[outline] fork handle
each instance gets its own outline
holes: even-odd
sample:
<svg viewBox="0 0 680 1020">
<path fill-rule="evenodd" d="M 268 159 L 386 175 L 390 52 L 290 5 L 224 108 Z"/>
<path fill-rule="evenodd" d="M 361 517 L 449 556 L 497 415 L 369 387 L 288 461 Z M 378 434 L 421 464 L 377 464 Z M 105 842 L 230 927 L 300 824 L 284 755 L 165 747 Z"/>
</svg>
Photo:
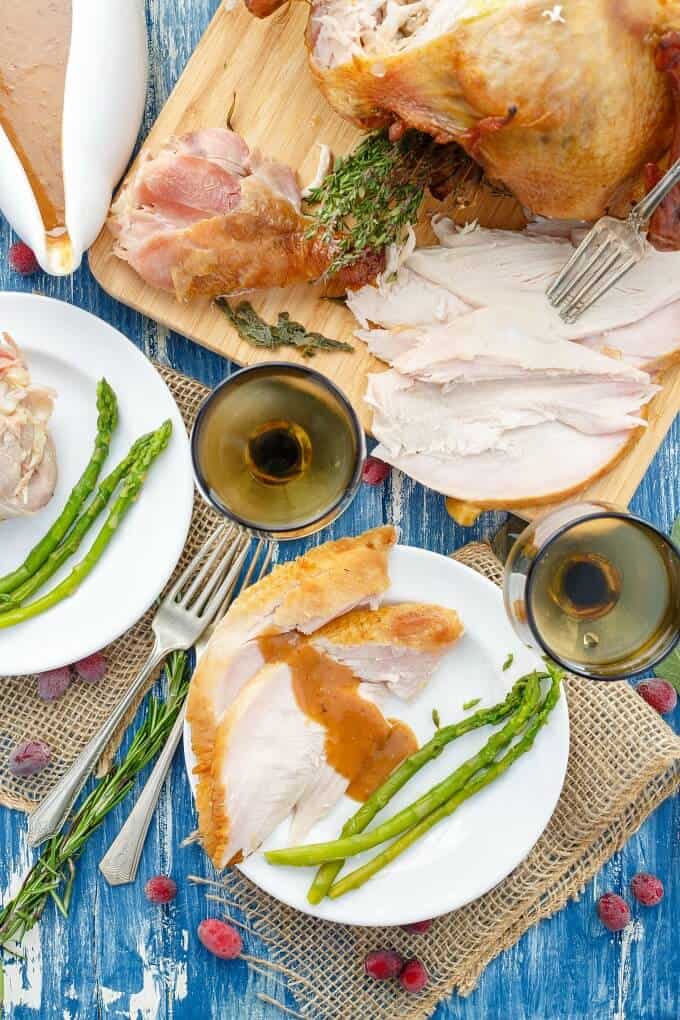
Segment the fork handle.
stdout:
<svg viewBox="0 0 680 1020">
<path fill-rule="evenodd" d="M 151 820 L 163 785 L 183 731 L 185 714 L 184 706 L 179 714 L 163 749 L 146 783 L 138 800 L 119 833 L 100 862 L 99 869 L 110 885 L 121 885 L 134 881 Z"/>
<path fill-rule="evenodd" d="M 28 827 L 28 842 L 30 846 L 37 846 L 60 831 L 77 797 L 113 735 L 140 691 L 144 688 L 154 671 L 172 649 L 163 646 L 156 640 L 148 659 L 129 689 L 100 729 L 81 752 L 65 774 L 30 816 Z"/>
<path fill-rule="evenodd" d="M 631 211 L 630 218 L 639 226 L 645 224 L 674 187 L 680 183 L 680 159 L 678 159 L 669 169 L 655 186 Z"/>
</svg>

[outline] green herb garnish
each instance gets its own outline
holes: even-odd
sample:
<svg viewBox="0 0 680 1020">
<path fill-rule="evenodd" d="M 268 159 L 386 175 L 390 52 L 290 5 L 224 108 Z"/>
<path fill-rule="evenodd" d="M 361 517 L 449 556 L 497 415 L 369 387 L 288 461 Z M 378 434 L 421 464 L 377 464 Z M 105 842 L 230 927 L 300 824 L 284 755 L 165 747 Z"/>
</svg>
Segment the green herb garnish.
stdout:
<svg viewBox="0 0 680 1020">
<path fill-rule="evenodd" d="M 508 655 L 502 667 L 502 671 L 506 671 L 511 667 L 514 660 L 514 653 L 510 652 Z"/>
<path fill-rule="evenodd" d="M 168 691 L 164 702 L 151 696 L 144 721 L 134 737 L 122 761 L 106 776 L 96 784 L 77 810 L 63 832 L 51 838 L 40 856 L 28 873 L 19 891 L 0 912 L 0 947 L 15 955 L 23 937 L 40 919 L 49 897 L 53 899 L 57 908 L 64 916 L 68 915 L 76 872 L 75 861 L 89 838 L 111 810 L 117 806 L 132 788 L 139 773 L 164 746 L 187 694 L 189 681 L 186 653 L 178 652 L 169 657 L 167 669 Z"/>
<path fill-rule="evenodd" d="M 435 708 L 433 708 L 432 713 L 432 720 L 434 725 L 438 730 L 440 727 L 440 716 L 439 711 Z"/>
<path fill-rule="evenodd" d="M 312 190 L 307 199 L 313 221 L 307 236 L 317 235 L 338 252 L 324 275 L 328 277 L 361 258 L 368 252 L 382 252 L 388 245 L 402 243 L 409 227 L 416 222 L 427 187 L 452 189 L 450 185 L 455 177 L 455 187 L 465 186 L 473 175 L 479 175 L 479 170 L 461 147 L 455 144 L 439 145 L 430 136 L 417 131 L 409 131 L 396 143 L 390 141 L 385 130 L 366 137 L 351 154 L 339 160 L 317 189 Z"/>
<path fill-rule="evenodd" d="M 473 708 L 481 702 L 481 698 L 477 697 L 468 701 L 464 703 L 462 707 L 465 712 Z"/>
<path fill-rule="evenodd" d="M 301 324 L 291 320 L 287 312 L 279 312 L 277 325 L 270 325 L 262 319 L 249 302 L 242 302 L 233 308 L 225 298 L 217 298 L 215 303 L 227 316 L 241 338 L 256 347 L 275 350 L 282 346 L 290 346 L 299 350 L 304 357 L 313 357 L 318 350 L 353 352 L 354 348 L 350 344 L 326 337 L 320 333 L 307 331 Z"/>
</svg>

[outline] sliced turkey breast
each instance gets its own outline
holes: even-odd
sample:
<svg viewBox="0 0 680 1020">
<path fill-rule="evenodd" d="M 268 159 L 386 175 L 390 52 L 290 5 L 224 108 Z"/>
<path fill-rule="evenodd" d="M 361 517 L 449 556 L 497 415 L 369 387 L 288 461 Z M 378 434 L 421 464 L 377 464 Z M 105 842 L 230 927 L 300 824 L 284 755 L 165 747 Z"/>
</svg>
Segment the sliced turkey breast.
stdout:
<svg viewBox="0 0 680 1020">
<path fill-rule="evenodd" d="M 287 662 L 266 664 L 243 688 L 221 722 L 217 732 L 212 775 L 212 814 L 199 820 L 201 834 L 216 867 L 223 867 L 254 851 L 289 814 L 295 810 L 290 839 L 303 839 L 311 826 L 335 804 L 361 769 L 387 741 L 392 729 L 375 703 L 374 686 L 360 684 L 345 667 L 333 663 L 309 645 L 301 646 Z"/>
<path fill-rule="evenodd" d="M 403 266 L 392 280 L 381 286 L 368 285 L 347 294 L 347 305 L 362 326 L 367 327 L 369 323 L 377 323 L 386 327 L 396 327 L 404 324 L 417 325 L 437 322 L 446 323 L 469 311 L 470 307 L 449 291 L 405 266 Z"/>
<path fill-rule="evenodd" d="M 54 444 L 48 429 L 53 410 L 55 393 L 49 388 L 33 384 L 27 364 L 16 343 L 8 334 L 0 334 L 0 520 L 31 515 L 42 509 L 53 496 L 57 479 L 57 460 Z"/>
<path fill-rule="evenodd" d="M 388 526 L 371 530 L 360 536 L 323 544 L 290 563 L 279 565 L 264 579 L 244 591 L 235 601 L 216 630 L 194 673 L 187 702 L 187 719 L 190 726 L 192 746 L 197 762 L 195 770 L 198 776 L 197 803 L 200 818 L 207 818 L 211 812 L 211 773 L 216 731 L 222 717 L 242 687 L 266 660 L 262 646 L 256 639 L 264 635 L 274 635 L 294 631 L 309 634 L 336 617 L 362 604 L 375 605 L 389 585 L 388 555 L 396 540 L 395 528 Z M 205 821 L 201 826 L 207 833 L 210 827 Z"/>
<path fill-rule="evenodd" d="M 596 349 L 559 339 L 551 341 L 530 334 L 496 309 L 482 308 L 457 317 L 447 325 L 428 325 L 396 328 L 392 330 L 361 330 L 356 334 L 366 342 L 371 352 L 394 367 L 400 373 L 422 381 L 451 385 L 458 382 L 479 382 L 521 378 L 538 379 L 595 377 L 649 383 L 649 376 L 625 361 L 615 359 Z"/>
<path fill-rule="evenodd" d="M 357 677 L 366 682 L 385 685 L 394 695 L 409 701 L 427 684 L 441 659 L 463 633 L 463 626 L 456 612 L 439 606 L 414 603 L 401 603 L 383 606 L 375 611 L 359 609 L 340 617 L 315 633 L 310 639 L 313 646 L 334 660 L 348 666 Z"/>
</svg>

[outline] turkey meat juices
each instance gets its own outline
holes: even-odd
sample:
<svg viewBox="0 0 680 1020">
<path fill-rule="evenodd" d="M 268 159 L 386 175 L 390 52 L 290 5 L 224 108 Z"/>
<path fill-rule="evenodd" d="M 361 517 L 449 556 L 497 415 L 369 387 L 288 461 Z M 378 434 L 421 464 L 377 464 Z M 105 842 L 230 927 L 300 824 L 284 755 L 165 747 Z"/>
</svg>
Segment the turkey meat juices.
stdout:
<svg viewBox="0 0 680 1020">
<path fill-rule="evenodd" d="M 19 158 L 33 190 L 46 231 L 52 237 L 59 237 L 65 231 L 65 204 L 61 144 L 66 68 L 70 42 L 72 11 L 72 0 L 21 0 L 20 4 L 0 4 L 0 123 Z"/>
</svg>

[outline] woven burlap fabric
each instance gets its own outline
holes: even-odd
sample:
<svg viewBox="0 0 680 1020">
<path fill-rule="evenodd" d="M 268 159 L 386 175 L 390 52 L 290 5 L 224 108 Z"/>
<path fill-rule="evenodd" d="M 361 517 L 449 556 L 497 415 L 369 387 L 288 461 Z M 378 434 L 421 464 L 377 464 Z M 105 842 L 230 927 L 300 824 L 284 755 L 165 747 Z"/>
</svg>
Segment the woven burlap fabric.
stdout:
<svg viewBox="0 0 680 1020">
<path fill-rule="evenodd" d="M 534 923 L 555 913 L 574 897 L 612 855 L 622 847 L 654 809 L 680 786 L 680 739 L 626 683 L 596 683 L 570 676 L 566 682 L 570 722 L 570 751 L 567 775 L 558 806 L 545 832 L 525 861 L 489 893 L 460 910 L 436 920 L 429 932 L 416 938 L 394 928 L 352 928 L 314 919 L 283 906 L 259 890 L 235 870 L 225 878 L 225 896 L 242 907 L 249 923 L 268 944 L 273 959 L 284 968 L 301 1014 L 313 1020 L 417 1020 L 430 1016 L 439 1001 L 456 990 L 463 995 L 471 993 L 486 965 L 503 950 L 513 945 Z M 427 964 L 432 980 L 426 991 L 411 999 L 393 982 L 373 982 L 363 974 L 363 958 L 372 949 L 389 947 L 410 956 L 416 951 Z M 473 543 L 459 551 L 454 557 L 500 585 L 503 569 L 487 545 Z"/>
<path fill-rule="evenodd" d="M 250 924 L 269 945 L 273 958 L 286 970 L 301 1013 L 315 1020 L 415 1020 L 429 1016 L 439 1000 L 456 989 L 464 995 L 472 990 L 487 963 L 502 950 L 514 944 L 530 926 L 561 908 L 631 836 L 657 805 L 680 787 L 680 739 L 625 683 L 601 684 L 570 678 L 566 681 L 571 731 L 569 764 L 562 796 L 547 829 L 527 859 L 490 893 L 464 908 L 437 920 L 427 935 L 417 937 L 417 949 L 433 976 L 427 991 L 416 997 L 406 997 L 395 984 L 370 982 L 363 973 L 362 959 L 372 948 L 391 946 L 408 954 L 414 952 L 414 940 L 400 930 L 351 928 L 309 918 L 276 902 L 234 870 L 225 878 L 225 895 L 242 905 Z M 0 803 L 28 810 L 47 792 L 106 717 L 144 661 L 151 647 L 150 614 L 106 650 L 108 669 L 106 682 L 93 687 L 77 681 L 61 701 L 47 705 L 37 697 L 34 677 L 3 678 L 3 706 L 0 724 Z M 14 780 L 4 767 L 9 751 L 20 740 L 32 737 L 47 740 L 54 752 L 50 768 L 29 780 Z M 160 370 L 174 394 L 188 427 L 206 390 L 199 384 L 164 368 Z M 499 584 L 503 570 L 487 545 L 470 544 L 456 554 L 457 559 Z M 193 554 L 215 524 L 216 516 L 197 500 L 183 563 Z M 120 740 L 115 737 L 102 764 L 107 766 Z"/>
<path fill-rule="evenodd" d="M 139 623 L 106 649 L 107 673 L 105 681 L 96 685 L 89 685 L 79 680 L 75 681 L 65 696 L 56 703 L 45 703 L 38 696 L 35 678 L 26 676 L 1 678 L 2 706 L 0 713 L 0 804 L 28 811 L 46 795 L 109 715 L 147 658 L 153 642 L 150 624 L 153 613 L 152 608 Z M 49 768 L 31 778 L 19 780 L 10 774 L 6 766 L 9 753 L 18 742 L 31 738 L 45 741 L 53 749 Z M 172 391 L 188 429 L 192 425 L 197 409 L 208 390 L 197 382 L 163 367 L 158 369 Z M 195 553 L 219 520 L 218 516 L 197 496 L 187 544 L 176 574 Z M 100 774 L 108 768 L 124 731 L 143 697 L 143 691 L 98 765 Z"/>
</svg>

